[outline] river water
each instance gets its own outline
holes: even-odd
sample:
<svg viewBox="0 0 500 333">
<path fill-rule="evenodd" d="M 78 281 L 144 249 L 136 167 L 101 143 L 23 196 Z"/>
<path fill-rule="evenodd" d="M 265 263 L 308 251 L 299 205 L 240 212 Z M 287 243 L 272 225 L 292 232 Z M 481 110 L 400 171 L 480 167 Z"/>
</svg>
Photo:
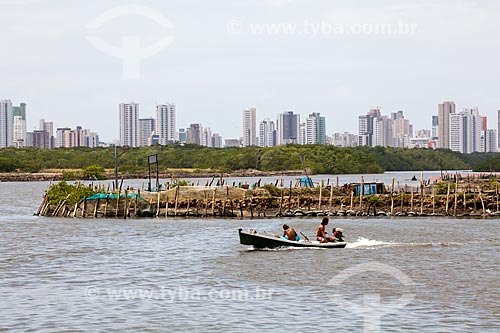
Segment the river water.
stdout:
<svg viewBox="0 0 500 333">
<path fill-rule="evenodd" d="M 282 224 L 286 223 L 311 236 L 320 219 L 307 218 L 256 220 L 144 219 L 138 220 L 45 218 L 32 216 L 48 183 L 0 183 L 0 331 L 29 332 L 309 332 L 338 330 L 344 332 L 498 332 L 500 325 L 500 219 L 407 218 L 333 219 L 327 229 L 341 226 L 350 243 L 346 249 L 298 249 L 258 251 L 238 243 L 237 228 L 265 230 L 279 234 Z"/>
</svg>

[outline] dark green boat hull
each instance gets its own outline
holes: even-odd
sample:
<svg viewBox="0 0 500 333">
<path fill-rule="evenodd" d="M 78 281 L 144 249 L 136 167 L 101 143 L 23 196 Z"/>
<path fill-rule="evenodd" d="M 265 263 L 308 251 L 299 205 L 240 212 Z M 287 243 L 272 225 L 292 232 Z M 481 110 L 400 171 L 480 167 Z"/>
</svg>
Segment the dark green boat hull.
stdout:
<svg viewBox="0 0 500 333">
<path fill-rule="evenodd" d="M 273 248 L 288 247 L 331 248 L 343 248 L 348 244 L 345 242 L 328 243 L 310 242 L 304 241 L 298 242 L 286 240 L 277 237 L 265 235 L 261 234 L 244 231 L 241 229 L 238 230 L 239 233 L 240 243 L 244 245 L 250 245 L 256 248 L 267 248 L 271 249 Z"/>
</svg>

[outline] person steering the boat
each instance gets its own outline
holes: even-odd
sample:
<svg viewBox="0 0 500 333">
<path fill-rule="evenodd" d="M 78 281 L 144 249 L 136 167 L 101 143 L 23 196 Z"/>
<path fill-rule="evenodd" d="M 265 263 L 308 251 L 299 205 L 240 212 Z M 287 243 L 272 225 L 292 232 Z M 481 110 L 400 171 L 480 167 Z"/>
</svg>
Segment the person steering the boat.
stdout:
<svg viewBox="0 0 500 333">
<path fill-rule="evenodd" d="M 284 230 L 282 238 L 289 240 L 296 241 L 300 241 L 300 238 L 294 229 L 290 227 L 286 224 L 283 225 L 283 230 Z"/>
<path fill-rule="evenodd" d="M 338 241 L 343 242 L 343 233 L 342 235 L 343 229 L 339 228 L 333 228 L 333 234 L 334 238 Z"/>
<path fill-rule="evenodd" d="M 324 217 L 321 223 L 318 227 L 316 231 L 316 240 L 322 243 L 332 242 L 336 242 L 336 239 L 327 235 L 326 229 L 326 225 L 328 225 L 329 221 L 328 217 Z"/>
</svg>

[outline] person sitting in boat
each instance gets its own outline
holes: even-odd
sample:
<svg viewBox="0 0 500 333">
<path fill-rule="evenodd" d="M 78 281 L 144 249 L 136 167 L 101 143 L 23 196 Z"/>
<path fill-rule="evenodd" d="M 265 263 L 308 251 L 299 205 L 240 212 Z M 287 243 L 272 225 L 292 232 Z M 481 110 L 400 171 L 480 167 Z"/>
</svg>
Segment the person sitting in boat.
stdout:
<svg viewBox="0 0 500 333">
<path fill-rule="evenodd" d="M 298 241 L 300 240 L 300 237 L 299 237 L 294 229 L 290 227 L 286 224 L 283 225 L 283 230 L 284 230 L 282 238 L 289 240 Z"/>
<path fill-rule="evenodd" d="M 328 226 L 329 220 L 327 217 L 323 217 L 321 224 L 318 227 L 316 231 L 316 240 L 322 243 L 332 242 L 336 242 L 335 238 L 328 236 L 327 237 L 326 226 L 327 224 Z"/>
<path fill-rule="evenodd" d="M 337 241 L 338 241 L 342 242 L 343 240 L 343 233 L 342 235 L 343 229 L 339 228 L 334 228 L 333 231 L 333 235 Z"/>
</svg>

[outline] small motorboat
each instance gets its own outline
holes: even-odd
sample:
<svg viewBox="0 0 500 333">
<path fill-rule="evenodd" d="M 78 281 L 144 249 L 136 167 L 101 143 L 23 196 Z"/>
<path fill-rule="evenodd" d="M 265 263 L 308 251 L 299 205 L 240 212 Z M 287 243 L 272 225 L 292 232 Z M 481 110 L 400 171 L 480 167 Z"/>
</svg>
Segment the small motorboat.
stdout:
<svg viewBox="0 0 500 333">
<path fill-rule="evenodd" d="M 260 234 L 255 230 L 251 229 L 247 231 L 243 231 L 241 228 L 237 231 L 239 232 L 240 243 L 244 245 L 250 245 L 256 248 L 268 248 L 291 247 L 302 247 L 325 248 L 344 248 L 347 244 L 347 242 L 334 242 L 322 243 L 318 241 L 313 241 L 302 239 L 299 241 L 293 241 L 282 238 L 276 235 L 268 234 Z"/>
</svg>

